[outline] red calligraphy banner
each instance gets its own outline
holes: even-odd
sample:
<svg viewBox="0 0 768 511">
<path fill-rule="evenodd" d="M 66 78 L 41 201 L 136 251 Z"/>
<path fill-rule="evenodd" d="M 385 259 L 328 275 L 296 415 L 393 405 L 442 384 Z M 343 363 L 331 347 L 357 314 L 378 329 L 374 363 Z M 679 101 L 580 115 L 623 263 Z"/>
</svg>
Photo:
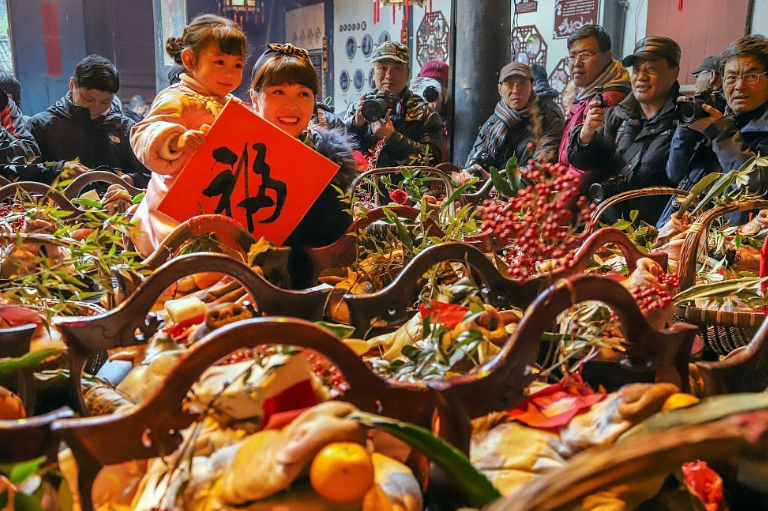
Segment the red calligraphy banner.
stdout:
<svg viewBox="0 0 768 511">
<path fill-rule="evenodd" d="M 60 76 L 63 74 L 62 67 L 62 56 L 57 4 L 53 2 L 41 2 L 41 9 L 44 45 L 47 64 L 47 72 L 48 76 Z"/>
<path fill-rule="evenodd" d="M 203 145 L 195 153 L 183 169 L 157 209 L 181 222 L 200 214 L 223 214 L 233 218 L 257 237 L 262 236 L 278 245 L 283 243 L 332 179 L 339 167 L 297 139 L 289 135 L 260 117 L 239 102 L 230 100 L 212 126 Z"/>
</svg>

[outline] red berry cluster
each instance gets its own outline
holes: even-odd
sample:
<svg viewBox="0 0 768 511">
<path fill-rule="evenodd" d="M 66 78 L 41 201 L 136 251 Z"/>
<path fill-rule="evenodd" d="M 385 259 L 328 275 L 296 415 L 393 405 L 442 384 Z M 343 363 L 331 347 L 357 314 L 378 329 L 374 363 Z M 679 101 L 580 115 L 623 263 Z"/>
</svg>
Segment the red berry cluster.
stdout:
<svg viewBox="0 0 768 511">
<path fill-rule="evenodd" d="M 660 284 L 671 290 L 676 290 L 679 285 L 679 275 L 667 273 L 664 273 L 656 277 Z"/>
<path fill-rule="evenodd" d="M 638 304 L 641 311 L 646 314 L 659 309 L 663 309 L 672 303 L 672 297 L 665 291 L 661 289 L 649 286 L 642 286 L 631 289 L 631 293 Z"/>
<path fill-rule="evenodd" d="M 551 259 L 559 260 L 559 266 L 567 266 L 573 258 L 573 249 L 581 245 L 583 236 L 580 232 L 584 226 L 591 223 L 590 215 L 595 206 L 587 203 L 586 197 L 578 197 L 580 177 L 567 174 L 567 167 L 560 164 L 545 163 L 540 160 L 531 160 L 528 166 L 521 169 L 522 178 L 531 184 L 521 190 L 504 205 L 486 200 L 480 210 L 483 221 L 482 230 L 490 230 L 504 243 L 512 242 L 505 256 L 511 278 L 522 280 L 535 273 L 537 263 Z M 575 203 L 577 214 L 573 213 Z"/>
<path fill-rule="evenodd" d="M 310 369 L 317 375 L 326 386 L 342 391 L 347 389 L 348 385 L 341 371 L 325 357 L 311 350 L 304 350 L 303 353 L 309 362 Z"/>
<path fill-rule="evenodd" d="M 12 229 L 17 232 L 23 231 L 26 224 L 26 218 L 23 213 L 27 210 L 25 207 L 19 204 L 2 204 L 0 207 L 0 218 L 6 218 L 6 220 Z M 7 218 L 14 214 L 18 214 L 17 218 Z"/>
<path fill-rule="evenodd" d="M 323 356 L 311 350 L 302 350 L 302 354 L 307 358 L 309 367 L 312 372 L 320 378 L 324 385 L 330 388 L 334 388 L 342 392 L 349 387 L 343 375 L 336 366 Z M 221 364 L 226 365 L 238 363 L 245 361 L 252 360 L 257 356 L 264 358 L 270 354 L 271 346 L 262 345 L 255 348 L 244 348 L 231 353 Z"/>
</svg>

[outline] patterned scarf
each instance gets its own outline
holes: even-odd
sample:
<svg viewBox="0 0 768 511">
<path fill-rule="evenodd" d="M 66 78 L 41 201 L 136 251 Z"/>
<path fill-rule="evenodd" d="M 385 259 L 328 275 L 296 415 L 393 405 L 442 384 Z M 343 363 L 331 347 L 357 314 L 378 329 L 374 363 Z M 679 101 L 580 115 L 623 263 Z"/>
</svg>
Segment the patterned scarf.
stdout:
<svg viewBox="0 0 768 511">
<path fill-rule="evenodd" d="M 535 91 L 532 91 L 531 96 L 527 104 L 519 111 L 511 108 L 505 103 L 503 99 L 497 103 L 494 114 L 496 118 L 495 122 L 486 133 L 484 146 L 489 148 L 489 150 L 492 154 L 496 154 L 497 150 L 502 146 L 505 137 L 507 133 L 512 127 L 520 122 L 525 118 L 530 117 L 532 109 L 538 99 Z"/>
<path fill-rule="evenodd" d="M 613 60 L 598 78 L 591 84 L 585 88 L 577 89 L 576 101 L 580 101 L 583 99 L 592 97 L 595 93 L 595 87 L 601 86 L 606 90 L 615 90 L 627 93 L 631 92 L 630 75 L 626 68 L 618 60 Z"/>
</svg>

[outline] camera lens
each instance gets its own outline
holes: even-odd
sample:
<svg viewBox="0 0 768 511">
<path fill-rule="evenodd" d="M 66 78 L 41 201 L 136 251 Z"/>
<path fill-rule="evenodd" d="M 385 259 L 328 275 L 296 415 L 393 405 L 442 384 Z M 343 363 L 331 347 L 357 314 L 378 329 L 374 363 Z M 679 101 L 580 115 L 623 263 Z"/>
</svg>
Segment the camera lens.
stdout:
<svg viewBox="0 0 768 511">
<path fill-rule="evenodd" d="M 422 96 L 425 101 L 429 102 L 433 102 L 437 100 L 439 96 L 439 93 L 436 87 L 432 86 L 427 86 L 423 91 Z"/>
<path fill-rule="evenodd" d="M 688 124 L 693 122 L 703 116 L 699 113 L 701 112 L 703 113 L 703 109 L 694 101 L 685 101 L 678 104 L 678 119 L 683 123 Z"/>
<path fill-rule="evenodd" d="M 608 194 L 604 187 L 602 183 L 593 183 L 590 187 L 589 192 L 589 196 L 592 202 L 599 204 L 607 198 Z"/>
<path fill-rule="evenodd" d="M 371 122 L 375 122 L 382 118 L 385 114 L 384 109 L 380 101 L 374 99 L 364 100 L 361 110 L 363 116 L 366 121 Z"/>
</svg>

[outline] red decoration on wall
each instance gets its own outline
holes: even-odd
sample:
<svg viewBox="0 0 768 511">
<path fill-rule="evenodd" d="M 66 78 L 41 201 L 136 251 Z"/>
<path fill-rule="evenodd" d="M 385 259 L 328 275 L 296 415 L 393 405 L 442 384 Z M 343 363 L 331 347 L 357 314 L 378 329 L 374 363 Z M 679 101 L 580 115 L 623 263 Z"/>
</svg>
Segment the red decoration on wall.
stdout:
<svg viewBox="0 0 768 511">
<path fill-rule="evenodd" d="M 60 34 L 57 4 L 53 2 L 41 2 L 41 8 L 43 31 L 44 43 L 47 65 L 47 72 L 48 76 L 62 76 L 62 58 Z"/>
</svg>

